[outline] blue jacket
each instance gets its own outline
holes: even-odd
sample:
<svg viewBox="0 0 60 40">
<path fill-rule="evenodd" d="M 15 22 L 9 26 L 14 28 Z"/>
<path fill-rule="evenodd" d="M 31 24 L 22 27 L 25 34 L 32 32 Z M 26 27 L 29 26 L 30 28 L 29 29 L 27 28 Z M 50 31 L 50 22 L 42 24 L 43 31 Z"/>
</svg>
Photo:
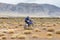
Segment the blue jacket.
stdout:
<svg viewBox="0 0 60 40">
<path fill-rule="evenodd" d="M 28 17 L 27 18 L 26 16 L 25 21 L 27 24 L 32 24 L 32 20 Z M 29 22 L 28 23 L 28 21 L 29 21 Z"/>
</svg>

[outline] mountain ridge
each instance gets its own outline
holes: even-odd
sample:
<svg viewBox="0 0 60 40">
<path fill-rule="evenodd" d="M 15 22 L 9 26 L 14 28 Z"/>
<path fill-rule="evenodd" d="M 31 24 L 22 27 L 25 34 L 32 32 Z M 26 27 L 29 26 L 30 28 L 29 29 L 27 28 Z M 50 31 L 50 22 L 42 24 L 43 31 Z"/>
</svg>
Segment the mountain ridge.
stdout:
<svg viewBox="0 0 60 40">
<path fill-rule="evenodd" d="M 39 16 L 45 16 L 43 17 L 47 16 L 48 18 L 48 16 L 53 17 L 57 17 L 58 16 L 59 18 L 60 14 L 60 8 L 54 5 L 48 4 L 42 4 L 30 3 L 19 3 L 15 5 L 11 4 L 4 3 L 0 3 L 0 15 L 2 11 L 3 15 L 5 11 L 6 12 L 9 12 L 7 13 L 8 15 L 10 11 L 11 13 L 10 12 L 11 16 L 13 12 L 15 14 L 16 13 L 18 15 L 22 14 L 23 15 L 27 14 L 25 15 L 29 16 L 34 16 L 32 15 Z M 8 16 L 10 16 L 9 14 Z M 13 14 L 13 16 L 14 16 L 14 15 Z"/>
</svg>

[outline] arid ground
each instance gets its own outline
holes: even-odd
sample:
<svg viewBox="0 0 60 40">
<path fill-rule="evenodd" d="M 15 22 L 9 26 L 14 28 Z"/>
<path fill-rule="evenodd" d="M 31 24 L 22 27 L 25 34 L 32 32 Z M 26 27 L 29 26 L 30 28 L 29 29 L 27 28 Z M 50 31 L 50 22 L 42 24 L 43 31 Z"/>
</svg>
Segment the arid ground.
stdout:
<svg viewBox="0 0 60 40">
<path fill-rule="evenodd" d="M 31 28 L 25 29 L 24 30 L 25 21 L 24 23 L 24 18 L 22 17 L 18 17 L 16 18 L 0 18 L 0 40 L 60 40 L 60 18 L 34 18 L 36 17 L 32 18 L 34 24 Z"/>
</svg>

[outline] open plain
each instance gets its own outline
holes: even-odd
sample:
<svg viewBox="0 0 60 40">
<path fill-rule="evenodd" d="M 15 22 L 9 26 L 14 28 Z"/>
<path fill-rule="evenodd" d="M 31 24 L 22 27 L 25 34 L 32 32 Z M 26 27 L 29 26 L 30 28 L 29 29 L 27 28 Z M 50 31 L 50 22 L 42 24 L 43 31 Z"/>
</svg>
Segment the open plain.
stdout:
<svg viewBox="0 0 60 40">
<path fill-rule="evenodd" d="M 32 18 L 34 25 L 32 26 L 32 30 L 31 28 L 29 29 L 24 29 L 25 22 L 24 21 L 24 17 L 17 17 L 15 18 L 0 18 L 0 40 L 60 40 L 60 18 L 35 18 L 37 17 Z"/>
</svg>

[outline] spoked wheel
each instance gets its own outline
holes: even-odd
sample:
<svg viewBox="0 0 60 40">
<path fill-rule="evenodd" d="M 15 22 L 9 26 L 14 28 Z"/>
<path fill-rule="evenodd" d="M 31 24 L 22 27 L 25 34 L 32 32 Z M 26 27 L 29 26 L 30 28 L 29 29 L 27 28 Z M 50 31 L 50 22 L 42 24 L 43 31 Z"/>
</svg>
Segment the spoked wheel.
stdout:
<svg viewBox="0 0 60 40">
<path fill-rule="evenodd" d="M 24 29 L 28 30 L 32 30 L 33 28 L 33 24 L 30 25 L 26 24 L 25 23 Z"/>
</svg>

